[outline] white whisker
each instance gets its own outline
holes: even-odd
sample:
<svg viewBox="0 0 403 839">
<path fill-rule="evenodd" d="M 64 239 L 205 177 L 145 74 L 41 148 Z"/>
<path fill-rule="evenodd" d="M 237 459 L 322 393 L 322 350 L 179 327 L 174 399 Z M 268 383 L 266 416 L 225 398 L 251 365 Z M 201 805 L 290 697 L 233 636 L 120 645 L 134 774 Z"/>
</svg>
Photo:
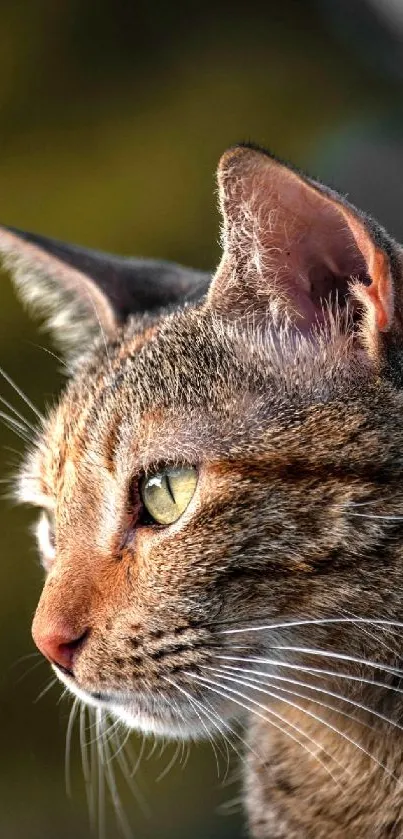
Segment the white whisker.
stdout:
<svg viewBox="0 0 403 839">
<path fill-rule="evenodd" d="M 41 700 L 54 686 L 58 681 L 56 677 L 51 679 L 51 680 L 45 687 L 38 695 L 34 701 L 35 704 Z"/>
<path fill-rule="evenodd" d="M 129 729 L 125 734 L 121 742 L 119 742 L 118 731 L 112 725 L 112 731 L 110 728 L 107 733 L 109 737 L 110 741 L 114 742 L 116 745 L 116 741 L 118 742 L 118 746 L 112 754 L 112 759 L 115 760 L 123 749 L 124 750 L 129 739 L 131 735 L 131 730 Z"/>
<path fill-rule="evenodd" d="M 86 706 L 82 703 L 80 707 L 79 729 L 82 766 L 86 792 L 90 824 L 91 830 L 94 831 L 96 822 L 95 815 L 95 792 L 92 780 L 92 768 L 88 753 L 88 746 L 86 740 Z"/>
<path fill-rule="evenodd" d="M 146 761 L 149 761 L 154 755 L 156 751 L 158 745 L 158 741 L 156 737 L 154 736 L 153 738 L 151 747 L 148 752 L 145 758 Z"/>
<path fill-rule="evenodd" d="M 25 671 L 21 674 L 15 682 L 16 685 L 20 684 L 24 679 L 40 666 L 47 663 L 43 657 L 39 655 L 39 660 L 33 664 Z M 36 657 L 36 654 L 33 655 Z"/>
<path fill-rule="evenodd" d="M 71 696 L 71 695 L 68 689 L 66 688 L 64 688 L 61 693 L 57 702 L 58 706 L 67 696 L 70 700 Z"/>
<path fill-rule="evenodd" d="M 296 620 L 279 622 L 270 624 L 262 624 L 243 627 L 238 627 L 224 630 L 220 630 L 221 634 L 236 634 L 244 632 L 274 631 L 280 629 L 314 625 L 318 626 L 330 624 L 346 624 L 350 623 L 365 624 L 370 624 L 374 626 L 387 627 L 392 627 L 403 628 L 403 622 L 392 621 L 384 619 L 349 618 L 329 618 L 307 619 Z"/>
<path fill-rule="evenodd" d="M 141 732 L 141 745 L 137 757 L 135 758 L 133 751 L 131 747 L 130 739 L 125 743 L 125 747 L 123 751 L 128 752 L 130 761 L 132 765 L 129 771 L 129 777 L 134 778 L 138 770 L 144 755 L 145 746 L 146 742 L 146 734 L 143 732 Z"/>
<path fill-rule="evenodd" d="M 105 762 L 104 762 L 107 785 L 110 793 L 120 829 L 125 839 L 133 839 L 133 834 L 125 813 L 118 791 L 112 767 L 113 763 L 113 759 L 110 754 L 109 749 L 109 744 L 105 738 L 103 742 L 105 753 Z"/>
<path fill-rule="evenodd" d="M 98 806 L 98 839 L 107 839 L 106 834 L 105 809 L 105 763 L 104 744 L 102 734 L 103 713 L 101 709 L 95 708 L 95 719 L 97 735 L 96 743 L 97 747 L 97 769 L 98 767 L 97 778 Z"/>
<path fill-rule="evenodd" d="M 191 752 L 191 745 L 188 741 L 184 742 L 184 744 L 186 748 L 186 752 L 183 762 L 182 760 L 181 767 L 181 768 L 183 772 L 186 768 L 188 764 Z"/>
<path fill-rule="evenodd" d="M 103 709 L 96 709 L 96 720 L 98 752 L 98 832 L 100 837 L 106 836 L 105 805 L 105 780 L 111 796 L 118 824 L 125 839 L 132 839 L 132 832 L 124 811 L 117 788 L 113 768 L 113 756 L 110 750 L 109 739 L 113 737 L 118 721 L 113 721 L 108 727 L 108 722 L 107 715 Z"/>
<path fill-rule="evenodd" d="M 30 438 L 26 428 L 19 422 L 4 412 L 0 410 L 0 417 L 3 421 L 3 424 L 11 430 L 21 439 L 25 442 L 30 443 L 32 439 Z"/>
<path fill-rule="evenodd" d="M 403 521 L 403 516 L 390 515 L 374 514 L 354 513 L 350 512 L 347 514 L 351 517 L 361 517 L 369 519 L 375 519 L 389 521 Z"/>
<path fill-rule="evenodd" d="M 105 333 L 95 302 L 93 298 L 90 294 L 86 295 L 90 303 L 94 312 L 98 324 L 104 347 L 108 363 L 110 374 L 113 375 L 113 369 L 112 364 Z"/>
<path fill-rule="evenodd" d="M 397 668 L 381 663 L 372 660 L 368 660 L 352 656 L 342 653 L 337 653 L 330 651 L 313 648 L 305 647 L 282 645 L 270 645 L 269 649 L 273 649 L 291 652 L 303 653 L 309 655 L 338 660 L 345 661 L 369 667 L 372 669 L 380 670 L 393 675 L 403 676 L 403 671 Z"/>
<path fill-rule="evenodd" d="M 67 369 L 68 369 L 68 366 L 64 360 L 54 352 L 48 348 L 38 344 L 34 342 L 29 342 L 32 346 L 38 348 L 58 361 L 61 365 Z"/>
<path fill-rule="evenodd" d="M 169 773 L 173 768 L 178 760 L 179 755 L 181 748 L 181 741 L 178 741 L 172 757 L 161 772 L 157 777 L 156 782 L 158 783 L 164 779 Z"/>
<path fill-rule="evenodd" d="M 7 401 L 4 397 L 0 396 L 0 402 L 12 412 L 22 423 L 27 430 L 29 429 L 33 432 L 36 433 L 37 430 L 35 426 L 28 421 L 25 416 L 18 411 L 11 403 Z"/>
<path fill-rule="evenodd" d="M 274 658 L 260 657 L 242 657 L 226 655 L 218 655 L 217 659 L 228 661 L 234 661 L 249 664 L 257 663 L 258 664 L 267 664 L 282 668 L 295 670 L 321 676 L 330 676 L 339 679 L 347 680 L 380 688 L 398 693 L 403 695 L 403 690 L 391 685 L 375 680 L 323 668 L 316 668 L 288 662 L 282 662 Z"/>
<path fill-rule="evenodd" d="M 36 407 L 26 395 L 16 384 L 8 374 L 4 370 L 0 365 L 0 374 L 8 383 L 20 397 L 30 409 L 34 412 L 41 422 L 43 422 L 44 418 L 40 411 Z"/>
<path fill-rule="evenodd" d="M 131 750 L 130 739 L 125 743 L 125 747 L 121 750 L 117 749 L 115 756 L 121 770 L 124 779 L 128 788 L 138 804 L 141 810 L 146 817 L 150 817 L 150 811 L 137 785 L 133 779 L 137 771 L 139 765 L 144 753 L 146 739 L 143 733 L 142 743 L 138 757 L 135 760 Z M 126 752 L 128 752 L 130 761 L 132 762 L 132 767 L 129 766 L 126 756 Z"/>
<path fill-rule="evenodd" d="M 14 662 L 12 664 L 9 669 L 13 669 L 21 663 L 31 658 L 40 658 L 44 662 L 43 658 L 39 652 L 34 652 L 27 654 L 20 657 Z"/>
<path fill-rule="evenodd" d="M 71 745 L 72 733 L 78 709 L 81 701 L 76 697 L 73 702 L 70 712 L 66 733 L 65 756 L 65 776 L 66 792 L 69 797 L 71 797 Z"/>
<path fill-rule="evenodd" d="M 351 506 L 352 507 L 363 507 L 383 503 L 388 499 L 383 497 L 379 497 L 381 498 L 371 499 L 360 502 L 356 502 L 351 500 L 343 502 L 338 504 L 334 504 L 335 507 L 341 508 L 345 510 L 349 510 Z"/>
</svg>

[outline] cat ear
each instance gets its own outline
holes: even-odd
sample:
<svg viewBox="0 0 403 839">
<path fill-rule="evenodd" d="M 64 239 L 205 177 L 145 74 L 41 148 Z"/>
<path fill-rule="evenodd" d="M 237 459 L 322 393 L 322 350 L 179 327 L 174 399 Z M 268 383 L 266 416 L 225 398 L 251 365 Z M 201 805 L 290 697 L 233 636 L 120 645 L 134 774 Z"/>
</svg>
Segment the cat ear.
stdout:
<svg viewBox="0 0 403 839">
<path fill-rule="evenodd" d="M 260 150 L 250 146 L 238 146 L 223 154 L 218 170 L 219 197 L 223 219 L 223 258 L 209 290 L 208 304 L 223 314 L 240 316 L 252 313 L 265 317 L 286 314 L 304 334 L 325 321 L 330 304 L 350 313 L 360 320 L 360 333 L 372 355 L 379 349 L 379 335 L 392 330 L 402 318 L 394 303 L 392 268 L 397 249 L 381 228 L 377 227 L 334 192 L 304 176 Z"/>
<path fill-rule="evenodd" d="M 172 304 L 196 297 L 206 290 L 210 278 L 204 274 L 169 262 L 124 258 L 71 245 L 38 235 L 0 226 L 0 253 L 4 258 L 5 266 L 10 269 L 23 298 L 36 309 L 48 316 L 48 322 L 58 341 L 66 348 L 78 350 L 101 330 L 108 336 L 112 336 L 116 330 L 130 315 L 156 311 Z"/>
</svg>

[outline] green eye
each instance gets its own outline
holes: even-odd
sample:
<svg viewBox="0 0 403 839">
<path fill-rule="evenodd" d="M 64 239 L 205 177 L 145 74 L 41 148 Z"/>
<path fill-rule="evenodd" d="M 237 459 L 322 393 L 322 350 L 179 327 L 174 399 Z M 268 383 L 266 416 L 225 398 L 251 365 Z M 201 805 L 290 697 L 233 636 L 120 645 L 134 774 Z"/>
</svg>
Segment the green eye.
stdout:
<svg viewBox="0 0 403 839">
<path fill-rule="evenodd" d="M 140 493 L 142 501 L 147 511 L 154 521 L 160 524 L 168 525 L 176 521 L 187 508 L 194 494 L 197 483 L 197 472 L 195 467 L 188 467 L 168 468 L 149 476 L 144 477 L 140 484 Z"/>
</svg>

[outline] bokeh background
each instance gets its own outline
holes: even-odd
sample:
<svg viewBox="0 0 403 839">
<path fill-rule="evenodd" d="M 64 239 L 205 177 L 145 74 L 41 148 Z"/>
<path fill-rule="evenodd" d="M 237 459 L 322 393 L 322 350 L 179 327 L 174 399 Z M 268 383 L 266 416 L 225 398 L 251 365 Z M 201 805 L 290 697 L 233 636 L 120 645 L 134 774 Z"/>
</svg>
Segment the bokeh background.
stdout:
<svg viewBox="0 0 403 839">
<path fill-rule="evenodd" d="M 1 221 L 101 249 L 128 254 L 170 258 L 202 268 L 213 268 L 218 259 L 218 217 L 215 209 L 214 172 L 220 153 L 231 143 L 248 139 L 261 143 L 332 184 L 378 218 L 398 238 L 403 239 L 403 0 L 288 0 L 243 4 L 190 0 L 137 1 L 38 0 L 34 3 L 0 2 L 0 173 Z M 0 836 L 9 839 L 85 839 L 90 836 L 77 727 L 72 738 L 72 798 L 66 795 L 64 780 L 64 740 L 70 705 L 57 686 L 37 700 L 49 680 L 49 666 L 35 657 L 29 627 L 42 582 L 29 529 L 32 514 L 3 499 L 0 512 Z M 208 744 L 195 746 L 185 767 L 178 761 L 171 769 L 172 749 L 151 754 L 148 744 L 136 778 L 149 814 L 119 785 L 132 821 L 134 839 L 224 839 L 245 836 L 243 818 L 237 806 L 241 786 L 231 777 L 218 779 L 214 756 Z M 16 301 L 9 279 L 3 273 L 0 286 L 0 363 L 41 409 L 55 399 L 63 383 L 59 362 L 45 350 L 51 346 Z M 0 432 L 1 477 L 6 480 L 21 457 L 21 441 L 5 429 Z M 20 410 L 26 408 L 3 380 L 0 393 Z M 109 806 L 104 837 L 117 839 L 119 834 Z"/>
</svg>

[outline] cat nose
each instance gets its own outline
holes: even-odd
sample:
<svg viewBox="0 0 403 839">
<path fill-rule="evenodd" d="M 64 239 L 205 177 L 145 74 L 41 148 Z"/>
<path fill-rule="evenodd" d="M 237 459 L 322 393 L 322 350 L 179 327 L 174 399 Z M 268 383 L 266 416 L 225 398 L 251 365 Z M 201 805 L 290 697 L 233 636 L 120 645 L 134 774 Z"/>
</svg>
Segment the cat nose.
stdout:
<svg viewBox="0 0 403 839">
<path fill-rule="evenodd" d="M 72 675 L 73 669 L 74 659 L 78 651 L 83 645 L 88 634 L 88 629 L 78 635 L 74 635 L 70 632 L 66 631 L 65 632 L 57 631 L 36 629 L 34 625 L 32 634 L 36 645 L 42 654 L 53 664 Z"/>
</svg>

